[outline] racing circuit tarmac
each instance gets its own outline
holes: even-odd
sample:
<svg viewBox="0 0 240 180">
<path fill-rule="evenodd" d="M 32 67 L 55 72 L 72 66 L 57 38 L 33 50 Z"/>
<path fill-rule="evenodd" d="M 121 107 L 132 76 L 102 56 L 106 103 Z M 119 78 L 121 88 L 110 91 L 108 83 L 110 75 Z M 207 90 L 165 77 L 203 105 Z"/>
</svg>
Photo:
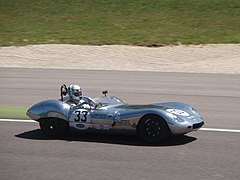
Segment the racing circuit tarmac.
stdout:
<svg viewBox="0 0 240 180">
<path fill-rule="evenodd" d="M 134 135 L 126 135 L 102 133 L 69 133 L 65 138 L 58 140 L 50 140 L 43 136 L 37 123 L 31 122 L 0 122 L 0 179 L 82 179 L 92 180 L 97 179 L 130 179 L 181 179 L 231 179 L 236 180 L 240 179 L 240 132 L 234 132 L 197 131 L 184 136 L 171 138 L 158 146 L 149 146 L 143 143 Z M 64 83 L 68 84 L 75 83 L 81 85 L 84 94 L 94 97 L 101 95 L 101 91 L 107 89 L 110 95 L 114 95 L 132 104 L 174 101 L 184 102 L 193 106 L 200 111 L 205 119 L 205 128 L 215 128 L 240 130 L 239 108 L 240 104 L 240 75 L 208 74 L 174 73 L 146 72 L 106 71 L 60 70 L 5 68 L 0 68 L 0 88 L 1 100 L 0 105 L 30 105 L 44 99 L 59 98 L 59 86 Z"/>
</svg>

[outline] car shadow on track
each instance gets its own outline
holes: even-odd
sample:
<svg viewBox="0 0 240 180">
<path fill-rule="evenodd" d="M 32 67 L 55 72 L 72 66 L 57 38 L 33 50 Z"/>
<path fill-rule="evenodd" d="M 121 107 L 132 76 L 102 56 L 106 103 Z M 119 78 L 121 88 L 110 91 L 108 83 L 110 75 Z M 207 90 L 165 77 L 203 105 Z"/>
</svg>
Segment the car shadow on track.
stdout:
<svg viewBox="0 0 240 180">
<path fill-rule="evenodd" d="M 70 132 L 63 137 L 57 140 L 72 141 L 91 142 L 100 143 L 117 144 L 121 145 L 140 146 L 175 146 L 182 145 L 195 141 L 197 138 L 185 135 L 179 136 L 174 136 L 170 137 L 164 141 L 160 144 L 155 145 L 151 145 L 143 142 L 139 137 L 134 134 L 121 134 L 117 133 L 97 132 Z M 36 129 L 36 130 L 27 131 L 20 134 L 15 135 L 15 137 L 34 140 L 55 140 L 49 138 L 44 135 L 40 129 Z"/>
</svg>

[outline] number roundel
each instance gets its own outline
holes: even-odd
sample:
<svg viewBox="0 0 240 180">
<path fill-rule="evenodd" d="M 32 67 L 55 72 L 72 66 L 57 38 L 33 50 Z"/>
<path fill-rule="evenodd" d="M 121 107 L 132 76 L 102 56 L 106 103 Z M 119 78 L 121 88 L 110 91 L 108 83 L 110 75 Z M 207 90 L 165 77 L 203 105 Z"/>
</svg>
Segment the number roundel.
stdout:
<svg viewBox="0 0 240 180">
<path fill-rule="evenodd" d="M 72 116 L 74 121 L 77 122 L 87 122 L 89 118 L 88 117 L 88 111 L 84 110 L 76 110 L 74 111 Z"/>
</svg>

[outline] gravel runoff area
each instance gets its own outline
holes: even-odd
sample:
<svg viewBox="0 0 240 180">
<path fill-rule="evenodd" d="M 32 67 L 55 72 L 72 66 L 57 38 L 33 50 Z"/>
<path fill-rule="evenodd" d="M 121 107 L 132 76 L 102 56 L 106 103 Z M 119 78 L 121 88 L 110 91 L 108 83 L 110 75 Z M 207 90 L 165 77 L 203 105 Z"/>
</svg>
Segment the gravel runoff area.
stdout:
<svg viewBox="0 0 240 180">
<path fill-rule="evenodd" d="M 182 45 L 174 46 L 152 47 L 131 46 L 121 45 L 107 45 L 99 46 L 79 45 L 57 44 L 45 44 L 43 45 L 33 45 L 18 47 L 14 46 L 6 47 L 0 47 L 0 67 L 48 68 L 59 69 L 73 69 L 96 70 L 116 70 L 139 71 L 179 72 L 211 73 L 240 74 L 240 44 L 221 44 L 199 45 Z"/>
</svg>

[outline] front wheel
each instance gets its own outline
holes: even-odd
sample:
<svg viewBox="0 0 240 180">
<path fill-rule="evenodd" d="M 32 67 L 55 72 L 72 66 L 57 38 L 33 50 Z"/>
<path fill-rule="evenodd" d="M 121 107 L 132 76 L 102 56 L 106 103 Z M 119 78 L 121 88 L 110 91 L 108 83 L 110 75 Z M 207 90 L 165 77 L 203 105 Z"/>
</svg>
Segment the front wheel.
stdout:
<svg viewBox="0 0 240 180">
<path fill-rule="evenodd" d="M 41 130 L 42 130 L 45 135 L 52 138 L 57 138 L 62 136 L 68 131 L 69 127 L 69 125 L 67 121 L 61 119 L 55 118 L 46 118 L 48 119 L 43 119 L 39 121 Z"/>
<path fill-rule="evenodd" d="M 169 130 L 165 120 L 160 117 L 156 115 L 147 115 L 141 119 L 138 125 L 138 133 L 141 138 L 146 142 L 151 144 L 155 144 L 159 143 L 165 139 L 169 136 Z"/>
</svg>

